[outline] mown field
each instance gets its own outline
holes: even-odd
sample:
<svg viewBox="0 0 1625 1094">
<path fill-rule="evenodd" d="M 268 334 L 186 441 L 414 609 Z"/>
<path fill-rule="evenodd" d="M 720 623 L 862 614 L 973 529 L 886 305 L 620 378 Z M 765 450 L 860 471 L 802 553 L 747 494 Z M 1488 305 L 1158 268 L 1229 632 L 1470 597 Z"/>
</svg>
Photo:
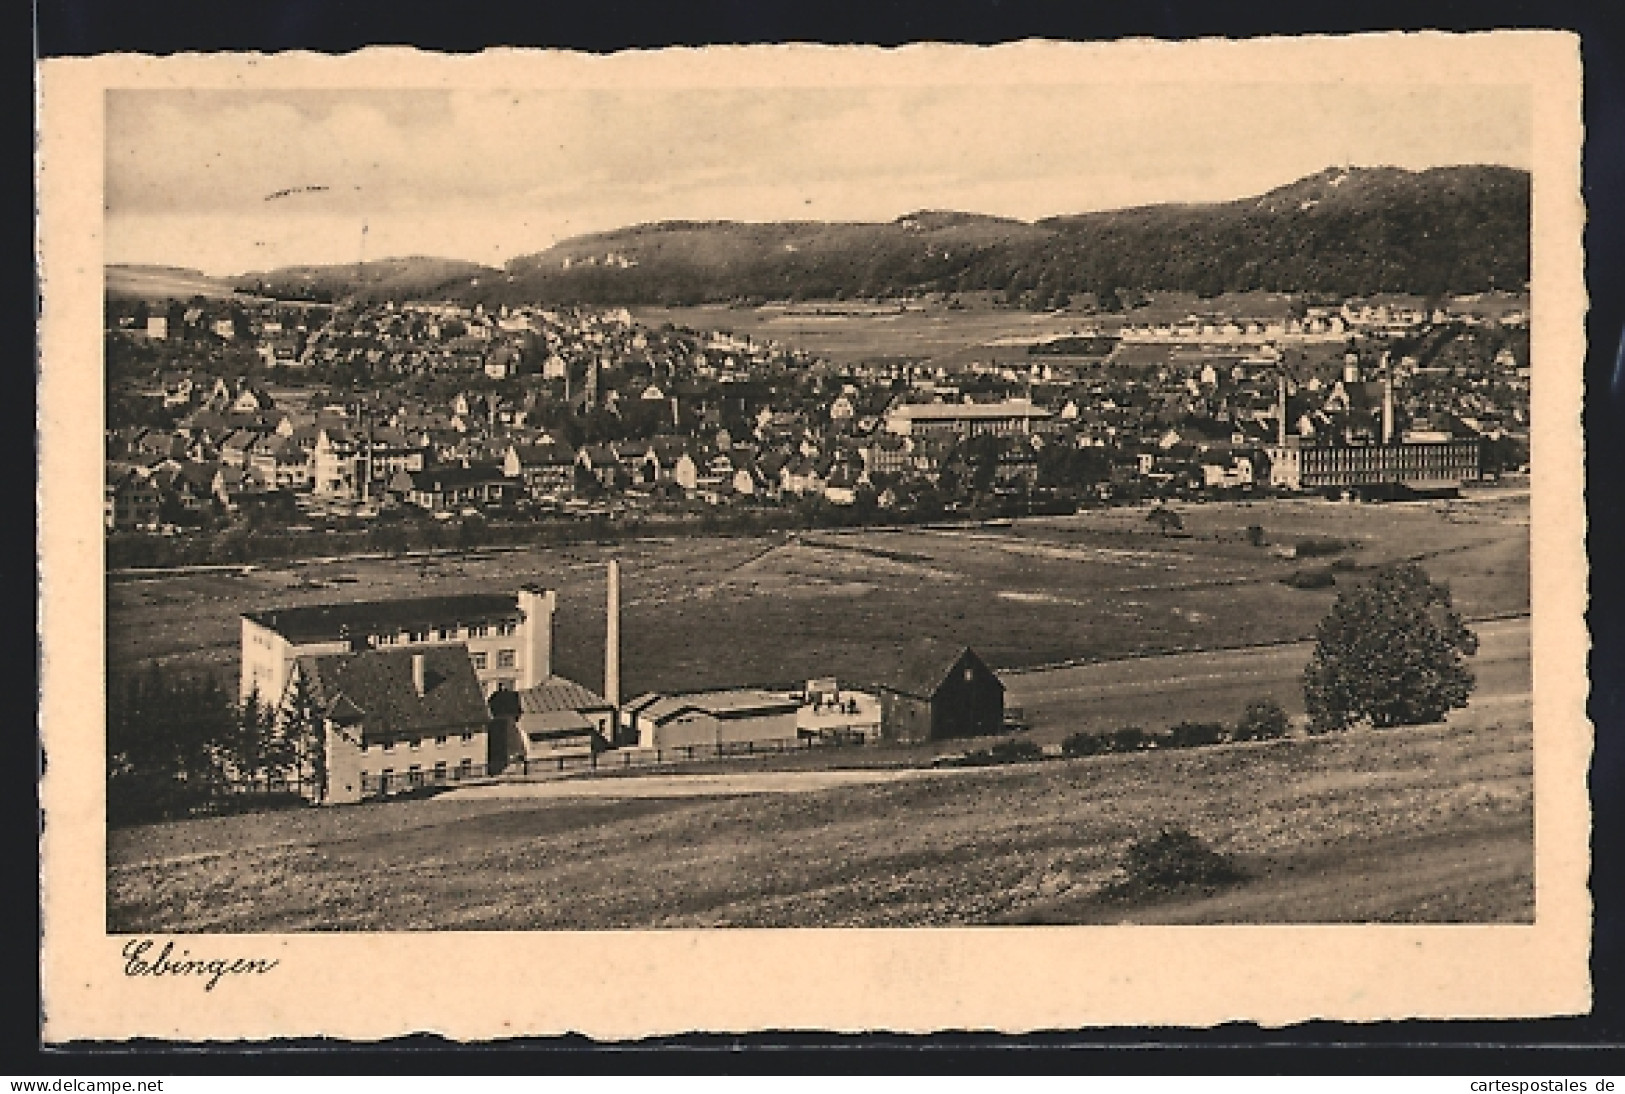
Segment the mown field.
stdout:
<svg viewBox="0 0 1625 1094">
<path fill-rule="evenodd" d="M 1001 340 L 1036 340 L 1099 322 L 1111 331 L 1122 323 L 1175 323 L 1194 313 L 1252 317 L 1285 317 L 1293 300 L 1289 294 L 1259 292 L 1229 293 L 1205 300 L 1190 292 L 1159 292 L 1125 315 L 1097 316 L 1075 307 L 1061 312 L 1032 312 L 991 306 L 992 293 L 959 293 L 967 308 L 950 310 L 937 301 L 904 313 L 854 302 L 810 301 L 791 306 L 738 307 L 718 304 L 687 307 L 643 307 L 632 309 L 639 320 L 654 327 L 667 322 L 699 331 L 723 331 L 760 340 L 773 340 L 840 363 L 882 358 L 957 360 Z"/>
<path fill-rule="evenodd" d="M 1449 581 L 1460 610 L 1477 617 L 1527 612 L 1529 602 L 1527 497 L 1483 494 L 1462 502 L 1373 506 L 1303 501 L 1184 506 L 1185 533 L 1164 538 L 1147 522 L 1145 509 L 1102 510 L 993 528 L 806 533 L 797 539 L 699 538 L 416 560 L 352 560 L 263 569 L 243 577 L 212 575 L 111 582 L 108 591 L 108 659 L 113 676 L 155 661 L 181 671 L 212 671 L 236 680 L 241 612 L 296 604 L 512 589 L 535 580 L 559 590 L 555 669 L 592 686 L 601 681 L 605 560 L 620 558 L 623 584 L 623 693 L 754 684 L 781 685 L 830 674 L 855 687 L 871 680 L 903 644 L 922 636 L 971 645 L 998 669 L 1167 651 L 1223 648 L 1305 639 L 1328 608 L 1337 591 L 1291 589 L 1278 579 L 1307 564 L 1247 544 L 1246 527 L 1261 524 L 1273 545 L 1313 536 L 1347 540 L 1347 557 L 1362 566 L 1399 558 L 1420 558 L 1432 577 Z"/>
<path fill-rule="evenodd" d="M 486 798 L 466 796 L 182 822 L 113 831 L 109 836 L 108 925 L 112 932 L 458 929 L 463 930 L 1165 922 L 1531 922 L 1533 917 L 1532 746 L 1529 724 L 1465 717 L 1449 725 L 941 772 L 871 784 L 784 791 L 773 792 L 680 797 Z M 1239 865 L 1245 879 L 1232 886 L 1114 900 L 1105 893 L 1131 840 L 1180 824 Z M 643 780 L 591 780 L 597 792 Z"/>
<path fill-rule="evenodd" d="M 695 330 L 718 330 L 759 340 L 773 340 L 841 364 L 877 358 L 931 359 L 1005 338 L 1037 339 L 1074 330 L 1089 319 L 1080 313 L 1033 313 L 1016 310 L 978 308 L 961 311 L 942 308 L 873 314 L 809 314 L 816 308 L 841 308 L 839 303 L 827 302 L 786 309 L 781 307 L 741 308 L 719 305 L 676 308 L 640 307 L 633 312 L 641 322 L 655 326 L 668 322 Z"/>
</svg>

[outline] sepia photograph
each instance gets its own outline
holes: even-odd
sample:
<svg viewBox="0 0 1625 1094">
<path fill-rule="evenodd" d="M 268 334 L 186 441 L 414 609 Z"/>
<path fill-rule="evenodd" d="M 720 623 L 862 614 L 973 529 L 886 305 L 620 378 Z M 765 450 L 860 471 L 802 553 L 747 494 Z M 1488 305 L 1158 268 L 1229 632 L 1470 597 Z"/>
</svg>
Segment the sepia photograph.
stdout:
<svg viewBox="0 0 1625 1094">
<path fill-rule="evenodd" d="M 1005 928 L 1012 939 L 1058 927 L 1535 926 L 1550 891 L 1537 866 L 1537 680 L 1563 682 L 1536 653 L 1539 594 L 1531 526 L 1580 497 L 1578 479 L 1541 492 L 1579 439 L 1542 442 L 1579 363 L 1539 317 L 1580 315 L 1542 297 L 1533 228 L 1542 153 L 1538 83 L 1513 73 L 1455 80 L 1405 66 L 1324 76 L 1140 63 L 1136 85 L 966 48 L 939 65 L 900 50 L 839 78 L 758 49 L 709 58 L 729 78 L 668 80 L 653 55 L 576 80 L 458 79 L 472 69 L 402 67 L 396 84 L 329 63 L 301 82 L 206 58 L 196 79 L 113 80 L 98 89 L 100 295 L 76 335 L 98 352 L 70 414 L 99 424 L 104 498 L 98 591 L 101 723 L 73 762 L 100 763 L 103 933 L 124 941 L 122 975 L 183 973 L 258 936 L 569 932 L 606 952 L 643 933 L 779 928 Z M 1569 720 L 1553 730 L 1570 749 L 1590 730 Z"/>
</svg>

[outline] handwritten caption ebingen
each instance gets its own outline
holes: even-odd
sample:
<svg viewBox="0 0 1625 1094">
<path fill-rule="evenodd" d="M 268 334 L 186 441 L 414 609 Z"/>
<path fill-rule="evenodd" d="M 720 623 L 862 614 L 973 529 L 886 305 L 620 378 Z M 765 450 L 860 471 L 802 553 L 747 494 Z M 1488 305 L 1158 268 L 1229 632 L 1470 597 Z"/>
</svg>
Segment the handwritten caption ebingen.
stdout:
<svg viewBox="0 0 1625 1094">
<path fill-rule="evenodd" d="M 227 977 L 243 975 L 265 975 L 278 966 L 279 959 L 234 957 L 194 958 L 186 947 L 175 956 L 175 944 L 172 940 L 164 942 L 162 949 L 152 958 L 147 956 L 157 944 L 151 938 L 128 941 L 123 947 L 124 973 L 127 977 L 143 977 L 188 976 L 204 978 L 204 991 L 212 991 L 221 980 Z"/>
</svg>

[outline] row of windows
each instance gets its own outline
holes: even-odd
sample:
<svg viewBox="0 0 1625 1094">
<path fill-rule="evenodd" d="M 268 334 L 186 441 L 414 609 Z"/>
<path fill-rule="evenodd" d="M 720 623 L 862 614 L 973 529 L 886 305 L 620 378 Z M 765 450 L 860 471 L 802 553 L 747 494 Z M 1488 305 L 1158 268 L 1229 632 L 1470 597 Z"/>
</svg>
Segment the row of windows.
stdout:
<svg viewBox="0 0 1625 1094">
<path fill-rule="evenodd" d="M 417 751 L 421 749 L 425 740 L 424 738 L 412 738 L 404 740 L 410 751 Z M 395 751 L 398 742 L 394 740 L 386 740 L 380 746 L 383 752 L 388 753 Z M 434 747 L 444 747 L 448 744 L 449 736 L 442 734 L 433 738 Z M 471 730 L 460 733 L 460 740 L 465 743 L 473 741 L 475 735 Z M 374 747 L 372 743 L 363 741 L 360 749 L 362 753 L 368 753 Z"/>
<path fill-rule="evenodd" d="M 416 628 L 412 630 L 378 635 L 376 639 L 379 645 L 394 645 L 402 642 L 413 643 L 426 642 L 432 640 L 446 641 L 462 638 L 483 638 L 491 635 L 510 636 L 517 633 L 517 623 L 513 621 L 505 621 L 495 624 L 475 624 L 464 627 L 455 625 Z"/>
<path fill-rule="evenodd" d="M 497 668 L 514 668 L 516 664 L 516 651 L 512 649 L 502 649 L 497 652 Z M 477 671 L 485 671 L 488 667 L 488 654 L 484 651 L 471 651 L 471 658 L 473 666 Z"/>
</svg>

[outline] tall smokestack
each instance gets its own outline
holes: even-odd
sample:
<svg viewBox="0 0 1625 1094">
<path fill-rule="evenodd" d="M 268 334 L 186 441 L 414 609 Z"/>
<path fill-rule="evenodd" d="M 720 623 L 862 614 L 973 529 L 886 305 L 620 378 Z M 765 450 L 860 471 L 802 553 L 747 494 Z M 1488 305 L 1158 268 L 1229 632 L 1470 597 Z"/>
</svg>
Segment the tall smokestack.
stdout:
<svg viewBox="0 0 1625 1094">
<path fill-rule="evenodd" d="M 426 693 L 426 676 L 425 655 L 421 653 L 413 653 L 411 662 L 413 686 L 416 694 L 421 697 Z"/>
<path fill-rule="evenodd" d="M 613 707 L 619 708 L 620 668 L 620 600 L 618 560 L 612 559 L 608 562 L 607 583 L 607 617 L 605 653 L 604 698 Z"/>
<path fill-rule="evenodd" d="M 1382 445 L 1388 445 L 1393 442 L 1394 422 L 1393 388 L 1391 375 L 1385 373 L 1383 380 L 1382 425 Z"/>
<path fill-rule="evenodd" d="M 1278 444 L 1283 447 L 1286 445 L 1287 435 L 1287 393 L 1284 373 L 1278 377 Z"/>
</svg>

